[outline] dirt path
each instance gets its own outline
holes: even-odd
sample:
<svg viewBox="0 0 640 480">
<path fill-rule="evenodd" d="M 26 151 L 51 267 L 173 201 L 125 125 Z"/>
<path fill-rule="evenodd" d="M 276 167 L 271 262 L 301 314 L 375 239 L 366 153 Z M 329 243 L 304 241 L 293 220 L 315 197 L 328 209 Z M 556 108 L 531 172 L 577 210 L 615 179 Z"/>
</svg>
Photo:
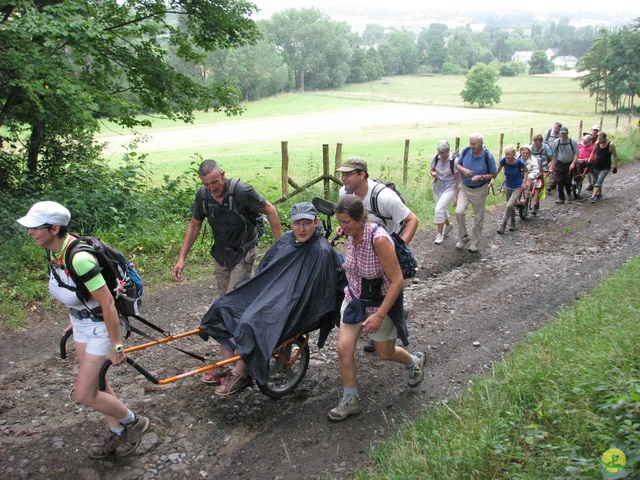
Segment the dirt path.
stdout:
<svg viewBox="0 0 640 480">
<path fill-rule="evenodd" d="M 230 398 L 219 398 L 195 377 L 162 387 L 154 386 L 127 367 L 111 370 L 109 378 L 127 404 L 151 417 L 152 427 L 135 456 L 119 460 L 95 461 L 88 458 L 84 450 L 104 433 L 100 417 L 69 399 L 76 363 L 57 357 L 57 343 L 65 315 L 44 314 L 32 317 L 33 328 L 19 333 L 5 333 L 0 343 L 0 478 L 65 479 L 191 479 L 195 478 L 280 479 L 321 478 L 325 473 L 340 478 L 367 462 L 370 445 L 386 440 L 432 402 L 460 393 L 472 375 L 485 372 L 529 333 L 554 318 L 558 308 L 585 294 L 603 278 L 640 252 L 640 163 L 631 164 L 607 178 L 603 200 L 594 206 L 583 199 L 560 207 L 545 199 L 540 216 L 522 223 L 518 231 L 495 235 L 497 211 L 488 216 L 479 255 L 454 249 L 455 237 L 446 238 L 444 246 L 433 245 L 433 228 L 418 234 L 412 245 L 422 265 L 418 277 L 407 284 L 406 302 L 410 312 L 411 348 L 427 352 L 428 375 L 419 390 L 408 389 L 400 367 L 378 363 L 372 355 L 358 352 L 359 388 L 365 404 L 365 412 L 338 424 L 328 423 L 325 413 L 337 403 L 341 389 L 335 350 L 335 331 L 322 351 L 312 346 L 312 361 L 306 377 L 294 394 L 279 401 L 268 399 L 254 387 Z M 152 320 L 178 333 L 196 327 L 215 295 L 207 284 L 178 285 L 146 296 L 144 313 Z M 164 347 L 135 357 L 159 375 L 168 375 L 195 365 L 183 355 Z M 211 346 L 197 340 L 190 348 L 210 355 Z"/>
</svg>

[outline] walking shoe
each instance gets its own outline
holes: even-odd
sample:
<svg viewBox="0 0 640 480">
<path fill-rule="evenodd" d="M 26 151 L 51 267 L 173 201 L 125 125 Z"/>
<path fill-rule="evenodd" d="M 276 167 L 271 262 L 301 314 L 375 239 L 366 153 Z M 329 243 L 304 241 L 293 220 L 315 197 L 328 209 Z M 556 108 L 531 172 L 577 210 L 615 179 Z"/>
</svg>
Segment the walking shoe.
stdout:
<svg viewBox="0 0 640 480">
<path fill-rule="evenodd" d="M 422 382 L 424 378 L 424 369 L 426 362 L 426 357 L 423 353 L 419 352 L 414 355 L 418 358 L 418 362 L 415 366 L 413 370 L 409 372 L 408 386 L 412 388 L 418 387 Z"/>
<path fill-rule="evenodd" d="M 206 384 L 216 386 L 220 385 L 222 383 L 222 379 L 229 375 L 231 369 L 227 367 L 218 367 L 205 372 L 201 378 L 201 381 Z"/>
<path fill-rule="evenodd" d="M 589 201 L 593 204 L 596 203 L 597 199 L 597 197 L 590 197 Z"/>
<path fill-rule="evenodd" d="M 371 353 L 376 351 L 375 346 L 375 344 L 373 340 L 369 339 L 365 344 L 362 349 L 366 352 Z"/>
<path fill-rule="evenodd" d="M 122 441 L 121 436 L 109 430 L 108 435 L 101 442 L 93 444 L 89 447 L 88 453 L 91 458 L 98 459 L 105 458 L 112 455 L 115 455 L 118 447 Z"/>
<path fill-rule="evenodd" d="M 539 209 L 539 204 L 534 204 L 534 206 L 532 212 L 531 212 L 533 216 L 536 216 Z"/>
<path fill-rule="evenodd" d="M 362 412 L 362 408 L 359 396 L 356 395 L 352 396 L 343 396 L 338 406 L 330 411 L 328 414 L 328 419 L 333 422 L 341 421 L 345 419 L 351 415 L 356 415 Z"/>
<path fill-rule="evenodd" d="M 452 224 L 448 224 L 450 225 L 445 225 L 443 231 L 443 236 L 447 236 L 453 229 L 454 228 Z"/>
<path fill-rule="evenodd" d="M 557 200 L 556 199 L 555 204 L 562 205 L 566 202 L 563 200 Z"/>
<path fill-rule="evenodd" d="M 468 249 L 469 252 L 473 253 L 477 253 L 478 251 L 478 247 L 475 245 L 470 245 Z"/>
<path fill-rule="evenodd" d="M 464 246 L 470 239 L 468 235 L 464 235 L 463 237 L 459 238 L 455 246 L 456 249 L 460 249 L 464 248 Z"/>
<path fill-rule="evenodd" d="M 502 223 L 497 230 L 497 233 L 500 234 L 504 234 L 506 228 L 506 224 L 504 223 Z"/>
<path fill-rule="evenodd" d="M 216 388 L 214 393 L 219 396 L 224 396 L 234 394 L 250 385 L 252 379 L 248 376 L 241 376 L 234 373 L 230 372 L 228 376 L 224 378 L 221 384 Z"/>
<path fill-rule="evenodd" d="M 440 245 L 443 243 L 444 239 L 444 235 L 442 234 L 437 234 L 436 238 L 435 239 L 434 243 Z"/>
<path fill-rule="evenodd" d="M 586 191 L 592 191 L 594 187 L 593 185 L 590 185 L 586 187 L 585 190 Z"/>
<path fill-rule="evenodd" d="M 517 228 L 515 219 L 511 219 L 509 227 L 509 231 L 515 231 Z"/>
<path fill-rule="evenodd" d="M 139 446 L 143 433 L 146 432 L 149 426 L 149 419 L 143 416 L 136 415 L 135 421 L 123 426 L 125 427 L 120 435 L 121 440 L 116 450 L 116 456 L 121 457 L 129 455 Z"/>
</svg>

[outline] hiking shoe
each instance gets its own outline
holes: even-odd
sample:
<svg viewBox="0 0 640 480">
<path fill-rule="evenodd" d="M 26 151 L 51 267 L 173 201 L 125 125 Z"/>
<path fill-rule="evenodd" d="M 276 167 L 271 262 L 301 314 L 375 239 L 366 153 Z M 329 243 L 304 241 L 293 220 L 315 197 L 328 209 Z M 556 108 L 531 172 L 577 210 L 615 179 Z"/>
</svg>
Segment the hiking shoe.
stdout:
<svg viewBox="0 0 640 480">
<path fill-rule="evenodd" d="M 251 382 L 251 378 L 248 376 L 241 376 L 231 372 L 225 377 L 220 385 L 216 388 L 214 393 L 219 396 L 224 396 L 234 394 L 245 388 L 249 386 Z"/>
<path fill-rule="evenodd" d="M 440 245 L 443 243 L 444 239 L 444 234 L 437 234 L 436 238 L 435 239 L 434 243 Z"/>
<path fill-rule="evenodd" d="M 418 362 L 415 366 L 413 370 L 409 372 L 408 386 L 412 388 L 418 387 L 422 382 L 424 378 L 424 369 L 426 362 L 426 357 L 423 353 L 419 352 L 414 355 L 418 358 Z"/>
<path fill-rule="evenodd" d="M 115 455 L 118 447 L 121 444 L 122 440 L 121 436 L 109 430 L 108 435 L 101 442 L 93 444 L 89 447 L 88 453 L 90 457 L 96 459 L 100 459 L 105 458 L 109 456 Z"/>
<path fill-rule="evenodd" d="M 452 224 L 448 224 L 450 225 L 445 225 L 443 231 L 443 236 L 447 236 L 453 229 L 454 228 Z"/>
<path fill-rule="evenodd" d="M 509 229 L 509 231 L 515 231 L 517 228 L 515 219 L 511 219 Z"/>
<path fill-rule="evenodd" d="M 596 203 L 597 199 L 597 197 L 590 197 L 589 201 L 593 204 Z"/>
<path fill-rule="evenodd" d="M 125 427 L 120 435 L 120 442 L 116 449 L 116 456 L 121 457 L 129 455 L 137 448 L 140 443 L 143 433 L 146 432 L 149 426 L 149 419 L 143 416 L 136 415 L 135 421 L 123 426 Z"/>
<path fill-rule="evenodd" d="M 470 245 L 468 249 L 469 252 L 473 253 L 477 253 L 478 251 L 478 247 L 475 245 Z"/>
<path fill-rule="evenodd" d="M 460 249 L 464 248 L 465 245 L 470 239 L 468 235 L 464 235 L 463 237 L 459 238 L 455 246 L 456 249 Z"/>
<path fill-rule="evenodd" d="M 586 187 L 585 190 L 586 191 L 593 191 L 594 186 L 592 185 L 590 185 Z"/>
<path fill-rule="evenodd" d="M 359 396 L 355 395 L 356 396 L 348 396 L 350 397 L 343 396 L 338 406 L 330 411 L 328 414 L 328 419 L 333 422 L 341 421 L 345 419 L 351 415 L 356 415 L 362 412 L 362 408 Z"/>
<path fill-rule="evenodd" d="M 504 234 L 506 228 L 506 224 L 504 223 L 502 223 L 497 230 L 497 233 L 500 234 Z"/>
<path fill-rule="evenodd" d="M 566 202 L 563 200 L 557 200 L 556 199 L 555 204 L 562 205 Z"/>
<path fill-rule="evenodd" d="M 217 386 L 221 384 L 223 379 L 231 372 L 230 368 L 218 367 L 205 372 L 201 378 L 201 381 L 206 384 L 209 385 Z"/>
<path fill-rule="evenodd" d="M 376 351 L 375 346 L 375 344 L 373 340 L 369 339 L 365 344 L 362 349 L 366 352 L 371 353 Z"/>
</svg>

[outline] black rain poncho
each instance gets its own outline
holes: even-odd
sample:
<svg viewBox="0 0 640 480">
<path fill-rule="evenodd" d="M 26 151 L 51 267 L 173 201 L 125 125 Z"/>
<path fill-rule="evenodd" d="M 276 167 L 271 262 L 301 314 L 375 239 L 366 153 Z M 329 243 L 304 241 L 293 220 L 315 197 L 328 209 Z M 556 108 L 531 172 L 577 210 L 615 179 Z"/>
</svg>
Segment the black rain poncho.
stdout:
<svg viewBox="0 0 640 480">
<path fill-rule="evenodd" d="M 277 346 L 283 341 L 301 332 L 305 333 L 321 328 L 317 347 L 322 348 L 330 330 L 339 323 L 339 311 L 343 296 L 343 278 L 339 256 L 318 229 L 313 237 L 307 242 L 297 243 L 292 232 L 286 233 L 268 250 L 257 269 L 254 277 L 240 284 L 233 290 L 216 300 L 201 321 L 202 337 L 206 340 L 210 336 L 231 350 L 236 349 L 245 362 L 251 374 L 261 386 L 266 382 L 269 368 L 268 361 Z"/>
</svg>

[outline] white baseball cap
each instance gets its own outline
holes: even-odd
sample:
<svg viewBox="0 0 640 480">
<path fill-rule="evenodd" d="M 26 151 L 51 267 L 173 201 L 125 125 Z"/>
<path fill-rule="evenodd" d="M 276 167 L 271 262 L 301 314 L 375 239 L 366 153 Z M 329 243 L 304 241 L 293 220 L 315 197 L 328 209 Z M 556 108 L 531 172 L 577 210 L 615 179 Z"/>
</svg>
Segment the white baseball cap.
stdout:
<svg viewBox="0 0 640 480">
<path fill-rule="evenodd" d="M 599 131 L 600 129 L 600 128 L 599 124 L 595 124 L 592 126 L 592 130 L 596 130 Z"/>
<path fill-rule="evenodd" d="M 67 208 L 56 202 L 50 201 L 43 201 L 34 204 L 27 213 L 27 215 L 17 220 L 18 223 L 28 228 L 35 228 L 46 224 L 49 225 L 56 225 L 67 226 L 71 217 L 69 210 Z"/>
</svg>

